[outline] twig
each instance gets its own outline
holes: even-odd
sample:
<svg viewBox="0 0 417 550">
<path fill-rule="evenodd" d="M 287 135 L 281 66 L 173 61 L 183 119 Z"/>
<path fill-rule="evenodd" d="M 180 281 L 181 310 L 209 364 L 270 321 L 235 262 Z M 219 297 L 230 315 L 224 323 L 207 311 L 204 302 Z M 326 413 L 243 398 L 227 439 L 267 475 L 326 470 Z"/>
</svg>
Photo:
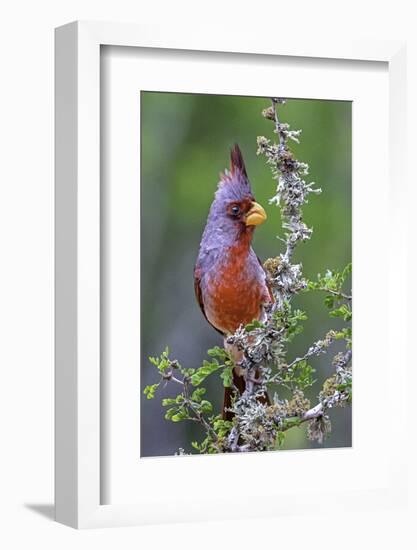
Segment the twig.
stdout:
<svg viewBox="0 0 417 550">
<path fill-rule="evenodd" d="M 188 379 L 184 377 L 183 386 L 184 390 L 183 391 L 185 400 L 184 401 L 185 405 L 196 415 L 196 419 L 203 427 L 207 433 L 211 435 L 213 439 L 217 442 L 218 440 L 217 434 L 210 424 L 207 421 L 198 409 L 195 408 L 191 400 L 189 392 Z"/>
<path fill-rule="evenodd" d="M 318 287 L 314 290 L 323 291 L 333 295 L 339 297 L 348 301 L 350 301 L 352 300 L 352 296 L 350 295 L 348 295 L 340 291 L 336 291 L 325 287 Z"/>
<path fill-rule="evenodd" d="M 313 343 L 313 345 L 309 347 L 307 351 L 303 356 L 295 358 L 292 362 L 288 364 L 288 368 L 292 368 L 298 363 L 307 359 L 312 356 L 318 355 L 326 352 L 327 348 L 331 345 L 334 340 L 334 331 L 329 331 L 323 340 L 319 340 Z"/>
</svg>

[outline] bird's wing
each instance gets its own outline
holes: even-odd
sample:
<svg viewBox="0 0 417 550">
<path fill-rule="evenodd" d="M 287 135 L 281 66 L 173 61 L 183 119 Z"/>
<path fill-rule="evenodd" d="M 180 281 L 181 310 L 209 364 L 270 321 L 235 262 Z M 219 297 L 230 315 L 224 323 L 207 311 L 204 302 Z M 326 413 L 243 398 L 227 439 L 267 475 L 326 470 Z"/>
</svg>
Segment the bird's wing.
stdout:
<svg viewBox="0 0 417 550">
<path fill-rule="evenodd" d="M 209 320 L 205 312 L 204 304 L 202 295 L 201 284 L 201 270 L 197 268 L 194 271 L 194 286 L 196 298 L 202 312 L 208 323 L 218 332 L 222 335 L 224 335 L 224 333 L 214 326 Z"/>
</svg>

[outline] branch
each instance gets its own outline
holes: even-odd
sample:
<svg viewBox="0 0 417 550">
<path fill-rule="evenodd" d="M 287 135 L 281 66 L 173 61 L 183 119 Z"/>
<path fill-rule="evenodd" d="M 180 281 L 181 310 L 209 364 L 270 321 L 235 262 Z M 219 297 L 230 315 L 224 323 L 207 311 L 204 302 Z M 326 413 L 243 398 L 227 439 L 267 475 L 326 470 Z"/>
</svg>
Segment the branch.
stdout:
<svg viewBox="0 0 417 550">
<path fill-rule="evenodd" d="M 207 421 L 202 414 L 194 405 L 191 399 L 189 389 L 189 382 L 188 378 L 184 377 L 183 385 L 183 389 L 185 401 L 185 405 L 195 414 L 195 418 L 197 422 L 201 424 L 207 434 L 211 436 L 216 443 L 218 438 L 216 433 L 212 427 Z"/>
<path fill-rule="evenodd" d="M 327 293 L 331 294 L 337 297 L 350 301 L 352 300 L 352 296 L 350 295 L 348 295 L 340 291 L 333 290 L 325 287 L 318 287 L 314 289 L 316 290 L 323 291 Z"/>
<path fill-rule="evenodd" d="M 306 288 L 307 284 L 302 275 L 302 265 L 290 263 L 296 246 L 300 242 L 308 240 L 313 232 L 303 221 L 302 208 L 310 193 L 319 193 L 320 189 L 314 189 L 312 183 L 307 184 L 303 178 L 308 172 L 308 165 L 297 161 L 288 147 L 288 140 L 298 141 L 301 130 L 290 130 L 289 125 L 280 121 L 277 106 L 284 103 L 283 99 L 271 98 L 272 106 L 262 112 L 264 116 L 274 122 L 276 133 L 279 139 L 279 144 L 271 143 L 266 137 L 258 137 L 258 154 L 263 154 L 271 167 L 273 177 L 277 182 L 276 194 L 270 199 L 270 203 L 275 203 L 281 210 L 282 225 L 285 236 L 285 251 L 279 257 L 269 262 L 268 277 L 274 298 L 274 303 L 266 313 L 266 322 L 248 333 L 242 326 L 234 335 L 228 338 L 228 343 L 235 345 L 243 354 L 243 359 L 239 366 L 243 369 L 246 385 L 245 393 L 235 400 L 233 407 L 236 423 L 232 438 L 229 442 L 232 449 L 239 450 L 239 441 L 249 446 L 248 450 L 264 450 L 276 439 L 276 427 L 265 428 L 270 424 L 265 405 L 259 402 L 259 397 L 265 394 L 270 378 L 271 364 L 279 368 L 286 344 L 289 340 L 290 318 L 290 300 L 296 294 Z M 308 355 L 319 352 L 317 343 L 308 350 Z M 263 429 L 259 433 L 259 425 Z M 252 382 L 256 377 L 257 383 Z"/>
<path fill-rule="evenodd" d="M 297 425 L 317 419 L 319 419 L 324 416 L 327 410 L 350 400 L 350 396 L 348 392 L 343 390 L 336 390 L 329 396 L 321 396 L 321 399 L 319 403 L 302 414 L 301 416 L 284 419 L 282 430 L 286 430 Z M 334 365 L 336 368 L 336 377 L 342 378 L 338 382 L 344 382 L 344 371 L 350 362 L 352 357 L 352 350 L 348 350 L 343 354 L 341 354 L 335 357 Z"/>
<path fill-rule="evenodd" d="M 313 343 L 313 345 L 309 347 L 307 351 L 303 356 L 295 358 L 288 366 L 290 368 L 294 367 L 298 363 L 309 358 L 309 357 L 321 354 L 321 353 L 325 353 L 327 349 L 331 344 L 334 341 L 335 335 L 334 331 L 329 331 L 323 340 L 319 340 Z"/>
</svg>

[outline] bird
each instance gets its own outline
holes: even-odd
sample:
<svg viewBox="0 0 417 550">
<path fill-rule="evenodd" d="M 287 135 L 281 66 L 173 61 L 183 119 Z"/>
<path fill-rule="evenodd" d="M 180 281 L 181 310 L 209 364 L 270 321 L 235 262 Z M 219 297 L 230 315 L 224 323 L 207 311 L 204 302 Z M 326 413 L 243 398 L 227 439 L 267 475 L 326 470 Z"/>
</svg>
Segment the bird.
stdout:
<svg viewBox="0 0 417 550">
<path fill-rule="evenodd" d="M 267 217 L 264 209 L 254 198 L 242 153 L 239 147 L 236 143 L 230 150 L 230 170 L 226 169 L 221 174 L 207 218 L 194 268 L 194 288 L 197 301 L 205 318 L 211 326 L 223 336 L 225 348 L 234 362 L 233 373 L 233 386 L 225 389 L 222 412 L 223 419 L 231 420 L 234 416 L 230 410 L 235 393 L 243 394 L 246 386 L 242 369 L 238 366 L 243 354 L 227 343 L 227 338 L 235 332 L 241 325 L 245 326 L 255 320 L 264 321 L 266 316 L 266 307 L 273 302 L 273 296 L 262 264 L 252 247 L 252 240 L 256 227 L 265 222 Z M 269 403 L 268 395 L 263 401 Z"/>
</svg>

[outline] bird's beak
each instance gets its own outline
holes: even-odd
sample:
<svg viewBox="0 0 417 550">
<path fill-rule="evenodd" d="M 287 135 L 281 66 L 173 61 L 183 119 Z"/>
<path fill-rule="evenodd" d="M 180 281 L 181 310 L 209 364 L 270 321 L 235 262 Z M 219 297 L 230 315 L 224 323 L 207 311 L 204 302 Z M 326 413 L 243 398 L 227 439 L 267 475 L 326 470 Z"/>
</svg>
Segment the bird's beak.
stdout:
<svg viewBox="0 0 417 550">
<path fill-rule="evenodd" d="M 247 214 L 245 222 L 247 226 L 256 225 L 260 225 L 265 221 L 267 217 L 266 213 L 264 209 L 259 203 L 253 202 L 251 208 Z"/>
</svg>

